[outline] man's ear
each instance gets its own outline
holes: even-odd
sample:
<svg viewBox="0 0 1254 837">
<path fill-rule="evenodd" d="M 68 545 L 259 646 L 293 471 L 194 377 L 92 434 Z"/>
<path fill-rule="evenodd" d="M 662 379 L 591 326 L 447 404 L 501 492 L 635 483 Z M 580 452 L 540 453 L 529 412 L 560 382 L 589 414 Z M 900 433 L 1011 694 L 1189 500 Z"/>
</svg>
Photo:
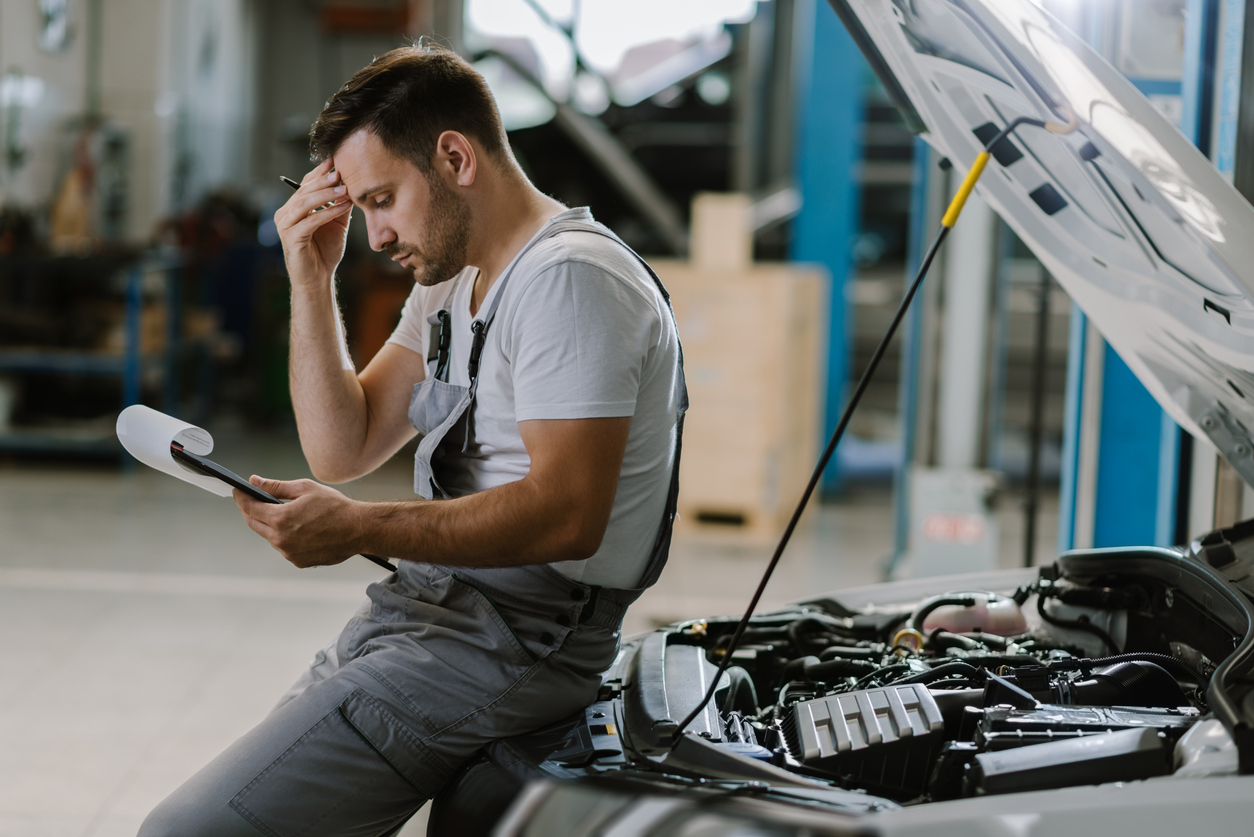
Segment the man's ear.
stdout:
<svg viewBox="0 0 1254 837">
<path fill-rule="evenodd" d="M 464 135 L 455 131 L 445 131 L 438 137 L 435 160 L 436 169 L 452 173 L 458 186 L 469 186 L 474 183 L 477 172 L 477 158 L 474 147 Z"/>
</svg>

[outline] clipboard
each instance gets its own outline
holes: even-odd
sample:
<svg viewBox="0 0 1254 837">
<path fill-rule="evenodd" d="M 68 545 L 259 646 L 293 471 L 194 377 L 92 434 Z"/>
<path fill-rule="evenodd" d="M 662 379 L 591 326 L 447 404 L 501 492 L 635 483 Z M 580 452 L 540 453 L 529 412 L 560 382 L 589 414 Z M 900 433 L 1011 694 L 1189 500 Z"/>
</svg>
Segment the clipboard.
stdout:
<svg viewBox="0 0 1254 837">
<path fill-rule="evenodd" d="M 171 456 L 179 462 L 203 475 L 217 479 L 261 502 L 272 504 L 283 504 L 282 500 L 255 486 L 235 473 L 204 457 L 187 451 L 180 443 L 172 441 L 170 445 Z M 361 553 L 363 557 L 392 572 L 396 572 L 398 568 L 385 558 L 373 554 Z"/>
</svg>

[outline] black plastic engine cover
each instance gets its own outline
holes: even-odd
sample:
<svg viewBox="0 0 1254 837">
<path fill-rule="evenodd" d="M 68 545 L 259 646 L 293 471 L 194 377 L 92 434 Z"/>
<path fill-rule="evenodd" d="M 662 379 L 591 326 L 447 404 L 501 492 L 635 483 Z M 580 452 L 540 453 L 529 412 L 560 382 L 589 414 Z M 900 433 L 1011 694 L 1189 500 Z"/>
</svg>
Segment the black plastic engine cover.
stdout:
<svg viewBox="0 0 1254 837">
<path fill-rule="evenodd" d="M 1034 709 L 1018 709 L 999 707 L 984 710 L 975 733 L 975 742 L 981 751 L 995 751 L 1104 734 L 1113 731 L 1129 729 L 1149 729 L 1162 732 L 1174 741 L 1199 719 L 1197 710 L 1117 707 L 1088 707 L 1043 705 Z"/>
<path fill-rule="evenodd" d="M 1126 729 L 1063 741 L 1058 741 L 998 752 L 988 752 L 977 754 L 967 768 L 967 792 L 978 795 L 1042 790 L 1079 785 L 1139 780 L 1168 773 L 1170 769 L 1172 745 L 1167 735 L 1155 729 Z"/>
</svg>

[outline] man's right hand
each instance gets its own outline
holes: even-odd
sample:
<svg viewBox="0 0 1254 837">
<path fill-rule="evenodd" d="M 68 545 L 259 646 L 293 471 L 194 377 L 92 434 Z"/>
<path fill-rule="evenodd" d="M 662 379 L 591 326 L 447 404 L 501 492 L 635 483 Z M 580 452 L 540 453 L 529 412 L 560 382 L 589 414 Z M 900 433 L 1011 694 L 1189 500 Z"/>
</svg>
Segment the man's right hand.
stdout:
<svg viewBox="0 0 1254 837">
<path fill-rule="evenodd" d="M 343 256 L 352 205 L 337 173 L 333 171 L 333 161 L 329 158 L 304 176 L 300 187 L 275 214 L 275 221 L 282 244 L 286 263 L 293 286 L 314 287 L 329 287 L 332 275 Z M 318 208 L 332 203 L 330 207 L 315 212 Z"/>
</svg>

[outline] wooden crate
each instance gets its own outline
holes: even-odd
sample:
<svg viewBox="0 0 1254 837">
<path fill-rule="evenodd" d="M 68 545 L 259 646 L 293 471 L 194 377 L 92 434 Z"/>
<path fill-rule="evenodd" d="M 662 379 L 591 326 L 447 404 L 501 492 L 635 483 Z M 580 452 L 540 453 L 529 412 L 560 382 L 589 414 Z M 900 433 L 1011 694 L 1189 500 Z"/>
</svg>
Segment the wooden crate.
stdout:
<svg viewBox="0 0 1254 837">
<path fill-rule="evenodd" d="M 671 294 L 683 347 L 691 405 L 685 428 L 679 507 L 681 532 L 733 532 L 765 540 L 781 533 L 812 471 L 819 452 L 824 389 L 829 282 L 825 271 L 816 266 L 761 263 L 720 267 L 683 262 L 651 261 Z"/>
</svg>

